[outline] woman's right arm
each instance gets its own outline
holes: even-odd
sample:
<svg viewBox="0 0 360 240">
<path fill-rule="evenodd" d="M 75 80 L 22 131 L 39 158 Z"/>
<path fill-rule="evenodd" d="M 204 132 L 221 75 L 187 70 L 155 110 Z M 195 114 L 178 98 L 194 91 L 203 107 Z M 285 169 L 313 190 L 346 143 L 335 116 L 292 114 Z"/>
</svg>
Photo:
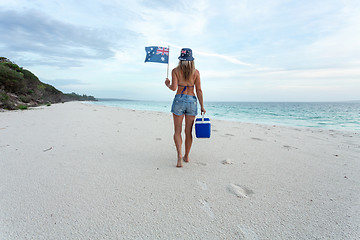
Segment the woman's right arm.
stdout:
<svg viewBox="0 0 360 240">
<path fill-rule="evenodd" d="M 198 98 L 201 108 L 201 113 L 206 113 L 206 111 L 204 107 L 203 100 L 203 95 L 201 87 L 200 74 L 198 70 L 196 70 L 195 85 L 197 98 Z"/>
<path fill-rule="evenodd" d="M 177 89 L 178 83 L 177 77 L 175 73 L 175 69 L 173 69 L 172 72 L 172 81 L 170 84 L 170 80 L 167 78 L 166 77 L 165 85 L 170 89 L 173 91 L 175 91 Z"/>
</svg>

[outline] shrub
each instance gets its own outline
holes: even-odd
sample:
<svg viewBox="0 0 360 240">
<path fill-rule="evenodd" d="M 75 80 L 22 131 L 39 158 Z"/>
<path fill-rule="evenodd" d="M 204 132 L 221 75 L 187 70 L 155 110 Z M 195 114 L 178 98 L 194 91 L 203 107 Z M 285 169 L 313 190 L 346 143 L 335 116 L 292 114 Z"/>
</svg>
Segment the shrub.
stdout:
<svg viewBox="0 0 360 240">
<path fill-rule="evenodd" d="M 24 105 L 20 105 L 19 104 L 18 109 L 23 110 L 29 109 L 28 108 L 28 106 Z"/>
<path fill-rule="evenodd" d="M 9 96 L 5 93 L 0 93 L 0 101 L 5 101 L 9 100 Z"/>
<path fill-rule="evenodd" d="M 37 87 L 39 90 L 43 90 L 47 87 L 43 84 L 38 84 Z"/>
<path fill-rule="evenodd" d="M 19 97 L 21 101 L 25 103 L 29 103 L 30 101 L 29 97 L 22 95 Z"/>
<path fill-rule="evenodd" d="M 3 65 L 7 66 L 12 69 L 18 72 L 21 72 L 22 68 L 21 68 L 16 64 L 8 62 L 5 62 L 1 64 L 5 64 Z"/>
<path fill-rule="evenodd" d="M 16 93 L 20 91 L 24 88 L 24 81 L 23 74 L 20 72 L 15 71 L 10 68 L 5 66 L 4 63 L 0 63 L 0 85 L 2 85 L 5 91 L 13 93 Z"/>
</svg>

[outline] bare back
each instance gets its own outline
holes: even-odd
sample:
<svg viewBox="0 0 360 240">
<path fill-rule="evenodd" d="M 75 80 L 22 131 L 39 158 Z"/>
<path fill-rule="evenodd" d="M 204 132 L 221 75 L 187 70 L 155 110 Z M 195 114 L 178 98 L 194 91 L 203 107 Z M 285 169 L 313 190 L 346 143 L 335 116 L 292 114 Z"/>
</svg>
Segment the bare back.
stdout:
<svg viewBox="0 0 360 240">
<path fill-rule="evenodd" d="M 172 72 L 172 77 L 174 82 L 176 81 L 178 86 L 176 95 L 177 94 L 181 94 L 182 93 L 188 95 L 195 96 L 195 92 L 194 88 L 196 87 L 198 80 L 199 82 L 199 77 L 200 75 L 198 70 L 196 68 L 194 74 L 192 75 L 188 81 L 186 81 L 181 72 L 179 68 L 174 68 Z M 186 88 L 184 92 L 182 92 L 184 89 L 186 85 Z"/>
</svg>

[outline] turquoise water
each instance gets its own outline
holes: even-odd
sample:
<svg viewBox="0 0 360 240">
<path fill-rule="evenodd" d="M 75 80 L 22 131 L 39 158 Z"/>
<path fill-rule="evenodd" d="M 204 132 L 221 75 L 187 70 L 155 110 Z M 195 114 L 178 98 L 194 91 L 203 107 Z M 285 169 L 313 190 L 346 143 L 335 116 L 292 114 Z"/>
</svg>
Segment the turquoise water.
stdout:
<svg viewBox="0 0 360 240">
<path fill-rule="evenodd" d="M 262 124 L 277 125 L 300 127 L 309 127 L 330 129 L 352 131 L 360 132 L 360 103 L 356 102 L 333 102 L 335 103 L 325 102 L 318 103 L 300 102 L 298 103 L 292 102 L 205 102 L 205 107 L 207 111 L 207 116 L 212 119 L 216 119 L 236 121 Z M 137 110 L 156 111 L 169 113 L 171 108 L 171 101 L 166 102 L 154 101 L 129 101 L 125 100 L 119 101 L 104 101 L 102 100 L 94 103 L 94 104 L 119 107 Z"/>
</svg>

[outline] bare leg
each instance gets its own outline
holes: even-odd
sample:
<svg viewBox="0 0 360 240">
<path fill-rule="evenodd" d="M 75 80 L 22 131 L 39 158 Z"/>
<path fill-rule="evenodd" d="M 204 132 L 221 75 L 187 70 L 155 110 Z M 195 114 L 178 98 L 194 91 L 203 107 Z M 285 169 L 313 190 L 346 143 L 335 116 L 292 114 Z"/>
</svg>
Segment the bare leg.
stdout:
<svg viewBox="0 0 360 240">
<path fill-rule="evenodd" d="M 193 140 L 192 133 L 193 126 L 195 118 L 195 116 L 191 116 L 187 115 L 185 117 L 185 151 L 184 160 L 185 162 L 189 162 L 189 155 L 191 148 Z"/>
<path fill-rule="evenodd" d="M 176 167 L 182 167 L 182 139 L 181 135 L 182 127 L 182 123 L 184 116 L 184 115 L 179 116 L 174 114 L 173 113 L 174 125 L 174 140 L 176 147 L 177 151 L 177 155 L 178 159 Z"/>
</svg>

